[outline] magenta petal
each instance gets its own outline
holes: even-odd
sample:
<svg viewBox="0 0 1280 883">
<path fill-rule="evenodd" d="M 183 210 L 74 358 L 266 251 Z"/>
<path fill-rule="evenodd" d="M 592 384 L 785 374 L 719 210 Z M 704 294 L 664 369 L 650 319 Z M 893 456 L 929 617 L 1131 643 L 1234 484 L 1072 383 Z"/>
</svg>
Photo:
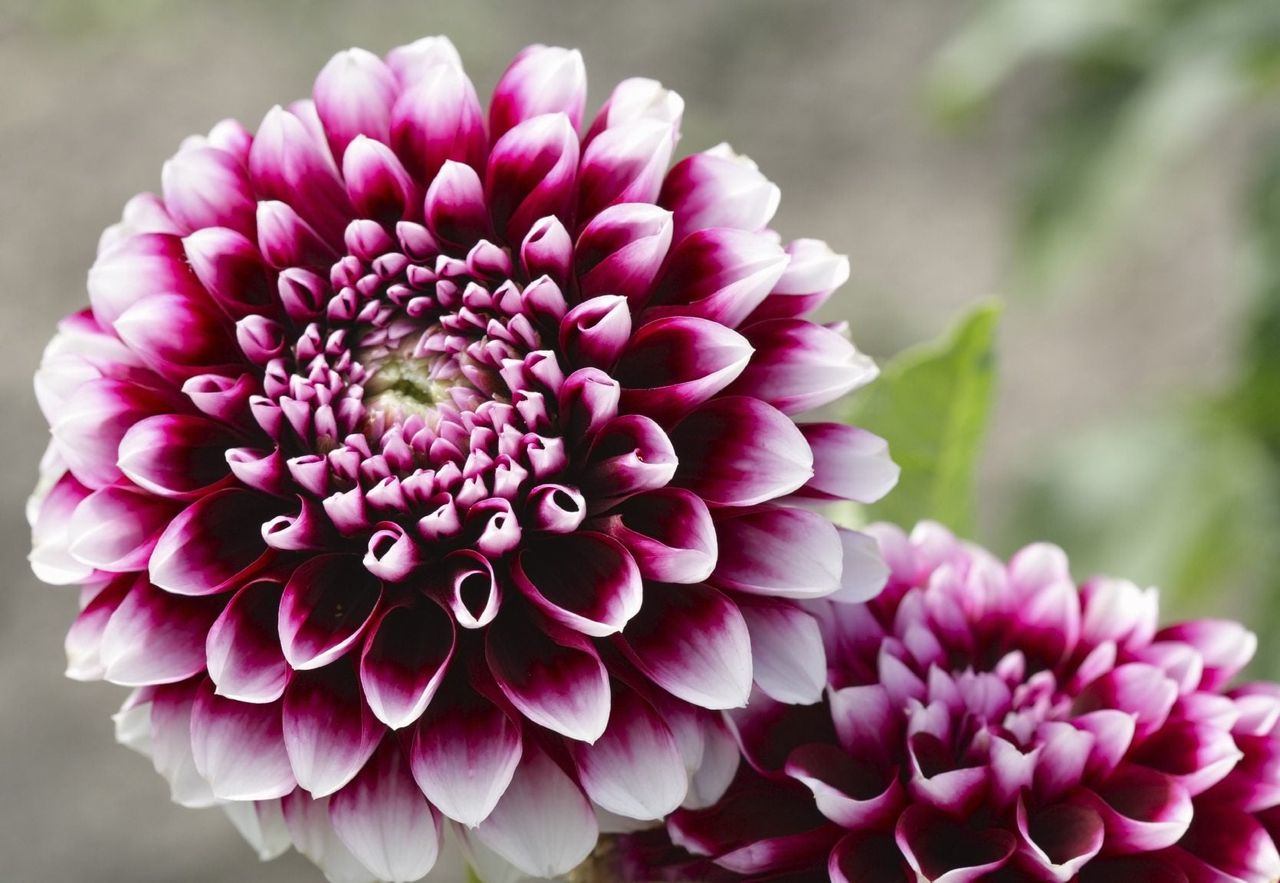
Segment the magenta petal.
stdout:
<svg viewBox="0 0 1280 883">
<path fill-rule="evenodd" d="M 858 757 L 870 757 L 886 765 L 896 753 L 889 747 L 901 739 L 905 722 L 904 718 L 895 708 L 885 687 L 879 683 L 835 689 L 830 695 L 831 715 L 840 744 L 847 752 Z"/>
<path fill-rule="evenodd" d="M 570 739 L 592 742 L 599 738 L 607 725 L 610 703 L 610 690 L 607 672 L 594 648 L 585 638 L 569 631 L 555 641 L 541 628 L 513 608 L 489 626 L 486 634 L 485 651 L 489 668 L 506 698 L 530 720 Z"/>
<path fill-rule="evenodd" d="M 360 773 L 330 800 L 329 813 L 336 834 L 359 861 L 381 880 L 402 883 L 419 880 L 434 866 L 439 850 L 438 819 L 412 778 L 405 758 L 395 740 L 386 740 Z"/>
<path fill-rule="evenodd" d="M 81 681 L 100 680 L 105 676 L 105 666 L 101 656 L 103 633 L 112 616 L 132 590 L 136 580 L 133 574 L 115 578 L 89 601 L 80 612 L 69 629 L 65 638 L 64 645 L 67 661 L 66 677 Z"/>
<path fill-rule="evenodd" d="M 490 234 L 490 224 L 481 181 L 476 171 L 466 164 L 450 160 L 445 162 L 427 190 L 424 205 L 425 222 L 432 234 L 439 242 L 459 248 L 467 248 Z"/>
<path fill-rule="evenodd" d="M 406 82 L 404 90 L 393 108 L 391 146 L 413 176 L 423 184 L 432 180 L 446 160 L 457 160 L 478 169 L 483 165 L 486 143 L 483 116 L 474 88 L 459 64 L 450 59 L 423 67 L 412 83 Z"/>
<path fill-rule="evenodd" d="M 271 304 L 273 290 L 257 246 L 250 238 L 256 236 L 256 206 L 251 206 L 250 220 L 244 230 L 235 230 L 224 227 L 207 227 L 198 229 L 183 240 L 184 250 L 194 272 L 211 297 L 231 318 L 236 319 L 262 311 Z"/>
<path fill-rule="evenodd" d="M 848 257 L 834 253 L 824 241 L 811 239 L 798 239 L 788 244 L 785 250 L 790 262 L 770 293 L 751 317 L 758 320 L 795 317 L 813 311 L 828 299 L 835 289 L 848 280 L 850 273 Z"/>
<path fill-rule="evenodd" d="M 163 376 L 180 382 L 218 366 L 230 364 L 238 360 L 234 340 L 224 325 L 224 318 L 207 299 L 197 300 L 170 294 L 157 294 L 140 300 L 127 309 L 115 323 L 115 329 L 120 338 L 143 362 Z"/>
<path fill-rule="evenodd" d="M 561 322 L 560 337 L 561 349 L 576 366 L 612 369 L 620 354 L 632 336 L 632 318 L 626 299 L 618 295 L 606 294 L 583 301 L 569 311 Z"/>
<path fill-rule="evenodd" d="M 660 203 L 675 213 L 678 237 L 706 228 L 721 227 L 752 231 L 763 230 L 776 212 L 781 196 L 779 188 L 762 175 L 754 162 L 733 152 L 726 144 L 685 158 L 675 165 L 667 175 L 661 191 Z"/>
<path fill-rule="evenodd" d="M 688 315 L 712 320 L 732 328 L 739 326 L 764 299 L 787 267 L 788 257 L 770 236 L 762 233 L 753 233 L 723 228 L 714 228 L 699 231 L 679 240 L 657 285 L 648 318 L 655 318 L 667 315 Z"/>
<path fill-rule="evenodd" d="M 89 271 L 88 294 L 95 318 L 105 327 L 109 327 L 131 306 L 144 298 L 158 294 L 174 294 L 200 297 L 203 292 L 186 259 L 182 241 L 178 236 L 160 233 L 144 233 L 127 238 L 101 253 Z"/>
<path fill-rule="evenodd" d="M 797 749 L 788 756 L 785 772 L 810 789 L 819 810 L 829 819 L 850 831 L 880 828 L 894 820 L 904 804 L 905 793 L 894 771 L 882 769 L 834 746 L 815 743 Z"/>
<path fill-rule="evenodd" d="M 201 494 L 226 477 L 229 471 L 225 455 L 226 450 L 236 445 L 235 437 L 223 427 L 202 417 L 191 415 L 157 415 L 134 424 L 121 440 L 118 455 L 118 467 L 132 482 L 154 494 L 182 499 Z"/>
<path fill-rule="evenodd" d="M 846 336 L 830 328 L 802 319 L 780 319 L 754 323 L 744 328 L 743 333 L 757 355 L 731 388 L 729 392 L 761 398 L 788 414 L 794 414 L 831 403 L 846 393 L 872 381 L 879 374 L 875 362 L 857 351 Z"/>
<path fill-rule="evenodd" d="M 1190 795 L 1173 777 L 1136 765 L 1124 765 L 1119 768 L 1107 782 L 1095 787 L 1094 792 L 1083 792 L 1080 801 L 1100 815 L 1106 827 L 1108 849 L 1120 853 L 1134 853 L 1158 850 L 1176 843 L 1187 830 L 1194 812 Z"/>
<path fill-rule="evenodd" d="M 710 581 L 715 585 L 753 594 L 800 599 L 823 597 L 839 590 L 843 563 L 843 547 L 837 530 L 826 518 L 807 510 L 785 507 L 768 507 L 720 518 L 716 523 L 720 554 Z"/>
<path fill-rule="evenodd" d="M 728 597 L 705 585 L 654 586 L 647 587 L 644 605 L 620 637 L 620 648 L 637 667 L 662 688 L 677 697 L 700 707 L 711 709 L 735 708 L 745 705 L 751 689 L 752 677 L 750 635 L 743 614 Z"/>
<path fill-rule="evenodd" d="M 435 604 L 420 603 L 414 606 L 397 606 L 385 610 L 372 625 L 360 659 L 360 677 L 365 696 L 374 714 L 391 729 L 401 729 L 417 720 L 430 703 L 446 673 L 455 648 L 453 620 Z"/>
<path fill-rule="evenodd" d="M 486 195 L 495 228 L 504 234 L 508 243 L 520 243 L 536 221 L 552 214 L 569 225 L 579 153 L 579 143 L 571 122 L 563 113 L 549 113 L 525 120 L 497 139 L 490 153 L 485 179 Z"/>
<path fill-rule="evenodd" d="M 579 217 L 584 220 L 594 217 L 603 210 L 618 204 L 652 203 L 658 196 L 675 141 L 675 128 L 672 123 L 654 119 L 641 119 L 608 128 L 589 143 L 583 151 L 578 180 L 579 200 Z"/>
<path fill-rule="evenodd" d="M 837 423 L 810 423 L 799 426 L 813 453 L 814 475 L 801 491 L 802 495 L 826 499 L 844 499 L 864 503 L 872 503 L 884 497 L 896 484 L 901 470 L 891 459 L 887 443 L 880 437 L 859 428 Z"/>
<path fill-rule="evenodd" d="M 676 453 L 668 434 L 650 418 L 637 414 L 626 414 L 610 420 L 595 437 L 588 455 L 588 465 L 583 478 L 583 490 L 598 497 L 619 498 L 665 487 L 677 472 L 678 464 Z"/>
<path fill-rule="evenodd" d="M 161 181 L 165 207 L 175 222 L 188 232 L 214 227 L 230 228 L 250 235 L 254 227 L 254 198 L 245 169 L 232 154 L 206 144 L 193 144 L 184 147 L 162 167 Z"/>
<path fill-rule="evenodd" d="M 152 582 L 159 587 L 178 594 L 195 595 L 215 594 L 226 590 L 265 563 L 270 554 L 257 529 L 245 530 L 246 525 L 260 525 L 278 513 L 278 502 L 256 493 L 228 488 L 201 498 L 175 517 L 159 539 L 150 559 L 149 569 Z"/>
<path fill-rule="evenodd" d="M 494 90 L 489 109 L 489 127 L 491 139 L 496 140 L 521 122 L 543 114 L 564 113 L 575 130 L 581 123 L 586 96 L 586 71 L 579 51 L 533 44 L 518 53 L 500 79 Z"/>
<path fill-rule="evenodd" d="M 181 806 L 196 808 L 211 806 L 219 802 L 209 785 L 196 768 L 192 744 L 192 715 L 199 687 L 198 681 L 157 687 L 150 692 L 148 748 L 155 769 L 169 782 L 171 798 Z"/>
<path fill-rule="evenodd" d="M 1158 668 L 1142 663 L 1129 663 L 1113 669 L 1084 688 L 1075 700 L 1075 710 L 1077 714 L 1108 708 L 1114 708 L 1135 715 L 1137 722 L 1135 741 L 1140 742 L 1163 726 L 1177 698 L 1177 685 Z"/>
<path fill-rule="evenodd" d="M 501 605 L 502 593 L 489 560 L 471 550 L 459 550 L 446 557 L 441 565 L 444 599 L 458 625 L 467 629 L 477 629 L 487 625 L 496 617 Z"/>
<path fill-rule="evenodd" d="M 1219 782 L 1235 768 L 1243 755 L 1230 733 L 1216 726 L 1195 721 L 1171 721 L 1148 739 L 1131 755 L 1130 760 L 1174 776 L 1193 797 L 1200 794 Z"/>
<path fill-rule="evenodd" d="M 206 641 L 206 652 L 209 675 L 219 695 L 241 702 L 256 703 L 274 702 L 282 696 L 290 675 L 290 668 L 281 650 L 277 627 L 278 611 L 283 589 L 279 581 L 265 579 L 251 582 L 233 596 L 209 631 Z"/>
<path fill-rule="evenodd" d="M 940 883 L 966 883 L 983 879 L 985 875 L 1002 867 L 1012 856 L 1016 848 L 1016 836 L 1009 832 L 997 829 L 976 830 L 924 806 L 911 806 L 904 811 L 896 826 L 896 840 L 911 867 L 926 879 Z"/>
<path fill-rule="evenodd" d="M 291 767 L 299 785 L 316 797 L 329 795 L 346 785 L 364 765 L 377 747 L 385 731 L 363 699 L 353 665 L 343 662 L 314 672 L 300 672 L 293 677 L 284 693 L 282 738 Z"/>
<path fill-rule="evenodd" d="M 520 870 L 535 877 L 553 878 L 574 868 L 589 854 L 597 841 L 598 827 L 590 804 L 574 782 L 535 744 L 528 743 L 510 784 L 494 809 L 474 831 L 481 841 Z"/>
<path fill-rule="evenodd" d="M 1182 623 L 1161 630 L 1157 636 L 1157 641 L 1174 641 L 1189 644 L 1203 657 L 1204 671 L 1198 689 L 1205 691 L 1221 690 L 1251 660 L 1257 647 L 1257 636 L 1237 623 L 1225 620 L 1201 620 Z"/>
<path fill-rule="evenodd" d="M 333 155 L 341 157 L 347 146 L 356 136 L 361 135 L 384 142 L 389 139 L 391 111 L 397 96 L 398 88 L 393 72 L 378 57 L 362 49 L 354 48 L 335 54 L 318 75 L 313 91 L 316 112 L 324 126 Z"/>
<path fill-rule="evenodd" d="M 573 534 L 542 537 L 528 545 L 517 557 L 512 568 L 512 576 L 517 586 L 542 612 L 565 627 L 592 637 L 602 637 L 620 631 L 640 609 L 643 589 L 640 573 L 634 560 L 620 542 L 603 534 L 583 530 Z M 566 561 L 574 562 L 572 569 L 564 566 Z"/>
<path fill-rule="evenodd" d="M 1104 824 L 1097 813 L 1087 807 L 1059 804 L 1028 811 L 1020 799 L 1017 810 L 1017 823 L 1022 842 L 1021 850 L 1032 864 L 1058 881 L 1069 881 L 1093 858 L 1101 851 L 1105 838 Z"/>
<path fill-rule="evenodd" d="M 329 146 L 298 115 L 277 106 L 267 113 L 260 126 L 250 149 L 248 165 L 255 192 L 259 200 L 279 200 L 289 204 L 308 223 L 330 242 L 340 241 L 342 232 L 353 213 Z"/>
<path fill-rule="evenodd" d="M 846 836 L 832 851 L 827 869 L 833 883 L 914 883 L 918 878 L 907 864 L 890 833 L 873 833 L 867 834 L 858 832 Z"/>
<path fill-rule="evenodd" d="M 635 312 L 646 305 L 652 288 L 672 243 L 672 220 L 669 212 L 648 203 L 625 203 L 606 208 L 590 220 L 579 237 L 573 253 L 583 300 L 606 293 L 625 297 Z"/>
<path fill-rule="evenodd" d="M 467 689 L 467 697 L 444 697 L 428 708 L 415 729 L 410 758 L 413 774 L 423 793 L 445 816 L 473 828 L 488 816 L 509 784 L 522 754 L 520 727 L 502 711 Z"/>
<path fill-rule="evenodd" d="M 201 776 L 208 781 L 216 796 L 225 800 L 265 800 L 285 796 L 297 787 L 283 740 L 281 703 L 259 704 L 241 703 L 215 695 L 211 681 L 204 681 L 197 694 L 191 720 L 191 740 L 195 765 Z"/>
<path fill-rule="evenodd" d="M 721 397 L 708 402 L 683 420 L 669 435 L 680 463 L 673 480 L 676 485 L 690 489 L 712 504 L 731 506 L 755 505 L 793 492 L 812 478 L 812 453 L 798 428 L 782 413 L 759 400 L 737 397 Z"/>
<path fill-rule="evenodd" d="M 175 507 L 166 501 L 126 486 L 111 486 L 93 492 L 76 506 L 68 527 L 69 553 L 76 560 L 95 569 L 110 572 L 127 572 L 145 569 L 156 540 L 174 514 Z"/>
<path fill-rule="evenodd" d="M 140 579 L 112 614 L 103 632 L 100 654 L 106 681 L 129 686 L 177 682 L 202 672 L 205 668 L 204 643 L 205 637 L 218 612 L 218 602 L 206 599 L 179 597 L 155 588 L 144 579 Z"/>
<path fill-rule="evenodd" d="M 630 690 L 619 688 L 614 690 L 609 725 L 600 739 L 591 745 L 575 743 L 571 749 L 584 789 L 593 802 L 608 811 L 630 819 L 659 820 L 678 807 L 685 797 L 689 783 L 683 757 L 674 735 L 662 718 L 646 701 Z"/>
<path fill-rule="evenodd" d="M 119 443 L 132 425 L 151 415 L 183 409 L 181 404 L 169 393 L 106 378 L 87 381 L 75 390 L 66 401 L 58 414 L 52 416 L 51 429 L 55 446 L 76 478 L 88 487 L 95 489 L 116 482 L 122 475 L 117 465 Z"/>
<path fill-rule="evenodd" d="M 754 681 L 765 694 L 781 702 L 800 704 L 810 704 L 820 701 L 827 681 L 827 660 L 817 619 L 790 602 L 742 597 L 737 600 L 750 634 Z"/>
<path fill-rule="evenodd" d="M 701 582 L 711 575 L 718 557 L 717 538 L 709 509 L 700 497 L 684 489 L 664 488 L 634 496 L 621 505 L 609 525 L 609 533 L 627 548 L 645 578 L 653 581 L 683 584 Z"/>
<path fill-rule="evenodd" d="M 380 223 L 395 223 L 411 213 L 410 208 L 417 190 L 400 160 L 386 144 L 358 135 L 347 147 L 342 156 L 342 174 L 348 195 L 360 217 L 372 219 Z"/>
<path fill-rule="evenodd" d="M 1197 808 L 1194 818 L 1185 836 L 1177 844 L 1179 849 L 1185 850 L 1207 865 L 1204 879 L 1220 879 L 1217 874 L 1233 880 L 1252 881 L 1272 881 L 1280 878 L 1280 853 L 1273 838 L 1253 815 L 1230 808 L 1211 805 Z"/>
<path fill-rule="evenodd" d="M 297 670 L 320 668 L 348 652 L 360 638 L 372 620 L 381 597 L 381 583 L 362 567 L 359 559 L 352 555 L 330 554 L 312 557 L 296 570 L 286 584 L 279 611 L 279 632 L 283 651 L 291 666 Z"/>
<path fill-rule="evenodd" d="M 753 349 L 740 334 L 715 322 L 689 317 L 671 317 L 650 322 L 639 329 L 628 341 L 614 372 L 622 387 L 621 402 L 624 410 L 647 414 L 660 422 L 672 421 L 705 402 L 728 385 L 741 373 L 752 357 Z"/>
</svg>

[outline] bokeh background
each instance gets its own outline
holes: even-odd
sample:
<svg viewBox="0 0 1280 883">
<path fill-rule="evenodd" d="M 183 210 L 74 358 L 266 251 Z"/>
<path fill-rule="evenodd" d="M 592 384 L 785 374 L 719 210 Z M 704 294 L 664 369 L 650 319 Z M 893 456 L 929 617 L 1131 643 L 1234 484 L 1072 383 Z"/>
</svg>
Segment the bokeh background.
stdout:
<svg viewBox="0 0 1280 883">
<path fill-rule="evenodd" d="M 785 194 L 775 227 L 788 236 L 819 236 L 852 258 L 852 279 L 827 309 L 831 318 L 848 318 L 859 346 L 881 359 L 940 334 L 982 296 L 997 295 L 1005 304 L 998 344 L 999 373 L 977 485 L 974 536 L 1004 552 L 1040 536 L 1064 543 L 1081 577 L 1100 569 L 1168 588 L 1167 614 L 1217 612 L 1245 617 L 1274 643 L 1280 587 L 1280 313 L 1280 98 L 1276 98 L 1280 24 L 1273 0 L 951 0 L 788 2 L 434 2 L 71 0 L 2 0 L 0 14 L 0 397 L 6 460 L 0 485 L 0 723 L 0 883 L 309 882 L 316 872 L 297 856 L 261 866 L 219 812 L 177 809 L 145 760 L 113 745 L 109 717 L 125 691 L 63 680 L 62 636 L 75 611 L 75 592 L 38 585 L 25 566 L 29 535 L 22 510 L 46 436 L 29 380 L 57 318 L 85 304 L 84 280 L 99 234 L 133 192 L 158 188 L 160 165 L 184 136 L 233 115 L 254 126 L 271 105 L 310 93 L 311 79 L 333 52 L 355 44 L 380 52 L 430 32 L 451 35 L 483 95 L 521 45 L 543 41 L 582 48 L 596 106 L 623 76 L 656 76 L 688 100 L 681 151 L 699 150 L 726 139 L 758 161 Z M 1280 675 L 1275 658 L 1264 655 L 1259 671 Z"/>
</svg>

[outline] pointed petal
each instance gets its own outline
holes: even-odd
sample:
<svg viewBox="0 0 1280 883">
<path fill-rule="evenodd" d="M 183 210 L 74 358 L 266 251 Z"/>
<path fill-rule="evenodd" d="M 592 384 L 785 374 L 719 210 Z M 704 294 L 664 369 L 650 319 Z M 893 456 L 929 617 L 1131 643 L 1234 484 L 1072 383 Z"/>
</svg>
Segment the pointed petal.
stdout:
<svg viewBox="0 0 1280 883">
<path fill-rule="evenodd" d="M 610 522 L 609 533 L 627 548 L 645 578 L 653 581 L 673 583 L 697 583 L 710 576 L 718 557 L 717 538 L 709 509 L 700 497 L 684 489 L 665 488 L 633 496 L 617 509 L 617 517 Z"/>
<path fill-rule="evenodd" d="M 512 567 L 512 578 L 524 595 L 549 617 L 567 628 L 592 637 L 602 637 L 620 631 L 640 609 L 643 589 L 640 573 L 634 560 L 619 541 L 604 534 L 581 530 L 572 534 L 543 536 L 530 543 L 519 553 Z M 567 569 L 563 566 L 566 561 L 574 561 L 576 566 Z"/>
<path fill-rule="evenodd" d="M 220 696 L 246 703 L 269 703 L 281 698 L 290 675 L 290 669 L 280 646 L 277 624 L 282 585 L 276 580 L 263 579 L 250 582 L 233 596 L 209 630 L 205 647 L 209 676 Z"/>
<path fill-rule="evenodd" d="M 376 56 L 365 50 L 353 48 L 335 54 L 318 75 L 313 91 L 316 112 L 324 126 L 333 155 L 341 157 L 351 141 L 360 134 L 384 143 L 389 139 L 391 112 L 399 90 L 393 72 Z"/>
<path fill-rule="evenodd" d="M 813 473 L 812 453 L 799 430 L 785 415 L 759 400 L 737 397 L 721 397 L 704 404 L 673 429 L 669 435 L 680 463 L 672 483 L 692 490 L 710 503 L 729 506 L 754 505 L 791 493 L 810 479 Z"/>
<path fill-rule="evenodd" d="M 493 811 L 474 831 L 480 840 L 524 872 L 536 877 L 554 877 L 575 868 L 595 846 L 598 830 L 596 821 L 588 800 L 563 771 L 535 745 L 526 745 L 525 752 L 510 785 Z"/>
<path fill-rule="evenodd" d="M 297 784 L 290 767 L 283 740 L 280 703 L 248 704 L 216 696 L 212 682 L 206 679 L 198 689 L 191 717 L 191 742 L 195 766 L 218 798 L 226 800 L 265 800 L 283 796 L 293 791 Z"/>
<path fill-rule="evenodd" d="M 68 533 L 70 539 L 69 554 L 78 561 L 94 569 L 110 572 L 126 572 L 144 569 L 157 539 L 175 512 L 173 505 L 152 495 L 123 486 L 110 486 L 94 492 L 79 503 L 71 517 Z"/>
<path fill-rule="evenodd" d="M 323 667 L 348 652 L 360 639 L 373 618 L 381 597 L 381 583 L 366 570 L 355 555 L 331 554 L 311 557 L 293 573 L 286 585 L 279 609 L 279 633 L 284 654 L 293 668 L 299 670 Z"/>
<path fill-rule="evenodd" d="M 410 775 L 407 763 L 395 741 L 388 739 L 356 778 L 330 800 L 329 813 L 336 834 L 359 861 L 380 880 L 402 883 L 418 880 L 431 870 L 439 852 L 439 838 L 437 818 Z"/>
<path fill-rule="evenodd" d="M 716 524 L 720 555 L 710 581 L 717 586 L 760 595 L 802 599 L 824 597 L 840 589 L 843 564 L 843 548 L 837 528 L 816 512 L 788 507 L 769 507 L 721 517 Z"/>
<path fill-rule="evenodd" d="M 750 636 L 744 617 L 736 605 L 720 592 L 703 585 L 683 586 L 650 586 L 646 592 L 644 606 L 621 635 L 620 648 L 637 667 L 666 691 L 692 704 L 712 710 L 745 706 L 751 687 L 752 670 Z"/>
<path fill-rule="evenodd" d="M 754 353 L 750 345 L 740 334 L 715 322 L 689 317 L 672 317 L 649 322 L 630 337 L 613 374 L 622 385 L 621 403 L 624 410 L 647 414 L 660 422 L 669 422 L 689 412 L 725 388 L 743 371 Z"/>
<path fill-rule="evenodd" d="M 519 123 L 543 114 L 564 113 L 575 130 L 581 123 L 586 95 L 586 73 L 580 51 L 542 45 L 532 45 L 519 52 L 501 77 L 494 91 L 489 108 L 489 128 L 491 136 L 495 141 Z"/>
<path fill-rule="evenodd" d="M 880 437 L 856 427 L 834 423 L 810 423 L 799 426 L 814 455 L 814 476 L 800 491 L 800 495 L 822 499 L 842 499 L 871 504 L 884 497 L 897 482 L 901 469 L 891 460 L 887 443 Z"/>
<path fill-rule="evenodd" d="M 352 665 L 342 662 L 317 671 L 298 673 L 290 682 L 284 694 L 282 737 L 292 771 L 299 785 L 316 797 L 326 796 L 345 786 L 365 764 L 376 748 L 386 729 L 373 715 L 361 696 L 359 682 Z"/>
<path fill-rule="evenodd" d="M 415 722 L 427 708 L 444 677 L 454 653 L 455 639 L 453 620 L 435 604 L 419 604 L 412 606 L 393 607 L 383 612 L 371 627 L 360 660 L 360 677 L 365 696 L 374 714 L 391 729 L 400 729 Z"/>
<path fill-rule="evenodd" d="M 571 121 L 562 113 L 550 113 L 525 120 L 496 140 L 490 153 L 485 177 L 486 199 L 491 209 L 494 226 L 510 244 L 521 242 L 537 220 L 554 215 L 569 227 L 573 208 L 574 186 L 579 156 L 579 143 Z"/>
<path fill-rule="evenodd" d="M 214 422 L 195 415 L 157 415 L 134 424 L 121 440 L 118 455 L 118 465 L 123 474 L 140 487 L 160 496 L 184 499 L 200 495 L 227 477 L 229 471 L 225 456 L 226 450 L 237 445 L 236 437 Z"/>
<path fill-rule="evenodd" d="M 614 691 L 609 724 L 603 736 L 592 745 L 574 744 L 571 749 L 585 791 L 593 802 L 607 810 L 630 819 L 659 820 L 678 807 L 685 797 L 689 783 L 681 751 L 672 732 L 653 707 L 632 691 L 619 688 Z"/>
<path fill-rule="evenodd" d="M 169 783 L 172 800 L 182 806 L 197 808 L 211 806 L 218 802 L 209 784 L 196 769 L 192 746 L 192 716 L 196 695 L 196 685 L 190 682 L 159 687 L 151 695 L 149 719 L 149 751 L 154 767 Z"/>
<path fill-rule="evenodd" d="M 527 618 L 508 615 L 499 618 L 487 628 L 485 650 L 489 668 L 506 698 L 527 718 L 570 739 L 594 743 L 607 725 L 610 703 L 610 690 L 606 670 L 594 648 L 586 639 L 572 632 L 566 633 L 557 641 L 551 639 L 538 625 Z"/>
<path fill-rule="evenodd" d="M 205 670 L 204 642 L 206 635 L 221 607 L 217 600 L 176 596 L 156 588 L 140 578 L 133 589 L 112 614 L 103 632 L 100 654 L 106 681 L 129 686 L 169 683 L 184 680 Z"/>
<path fill-rule="evenodd" d="M 429 707 L 415 729 L 410 758 L 413 776 L 429 801 L 447 817 L 473 828 L 486 818 L 508 786 L 521 756 L 522 748 L 519 726 L 502 711 L 471 691 L 467 685 L 464 696 L 452 694 Z"/>
<path fill-rule="evenodd" d="M 192 595 L 215 594 L 226 590 L 266 563 L 269 553 L 257 527 L 279 513 L 277 502 L 256 493 L 234 489 L 226 489 L 201 498 L 175 517 L 158 540 L 149 562 L 150 579 L 156 586 L 177 594 Z"/>
<path fill-rule="evenodd" d="M 827 679 L 827 663 L 820 630 L 815 618 L 791 603 L 741 598 L 738 603 L 750 634 L 754 681 L 764 693 L 777 701 L 795 704 L 812 704 L 821 700 Z"/>
</svg>

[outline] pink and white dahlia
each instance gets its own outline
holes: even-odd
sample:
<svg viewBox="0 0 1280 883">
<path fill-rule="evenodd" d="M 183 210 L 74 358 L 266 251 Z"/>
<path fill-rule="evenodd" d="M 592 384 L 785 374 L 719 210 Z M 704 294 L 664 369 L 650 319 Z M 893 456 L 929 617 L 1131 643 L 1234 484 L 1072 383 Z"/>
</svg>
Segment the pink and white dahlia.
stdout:
<svg viewBox="0 0 1280 883">
<path fill-rule="evenodd" d="M 732 775 L 738 754 L 716 712 L 745 704 L 753 682 L 780 701 L 817 701 L 825 678 L 816 622 L 801 600 L 872 592 L 883 578 L 870 538 L 838 531 L 794 500 L 880 497 L 897 477 L 880 439 L 850 427 L 792 419 L 872 379 L 876 368 L 835 328 L 803 318 L 847 278 L 847 261 L 812 239 L 782 245 L 768 227 L 779 193 L 749 160 L 720 147 L 669 167 L 684 102 L 652 80 L 623 81 L 584 130 L 585 74 L 578 52 L 535 45 L 520 53 L 498 83 L 486 116 L 450 42 L 431 37 L 379 57 L 357 49 L 340 53 L 319 73 L 312 98 L 270 110 L 254 134 L 231 120 L 186 141 L 162 170 L 162 195 L 138 195 L 104 237 L 88 280 L 90 308 L 63 321 L 35 381 L 54 436 L 34 514 L 33 567 L 48 582 L 83 584 L 83 610 L 67 637 L 70 676 L 137 687 L 120 716 L 122 738 L 146 749 L 183 805 L 223 804 L 267 855 L 291 843 L 339 879 L 417 880 L 434 866 L 442 818 L 526 873 L 547 877 L 573 867 L 596 843 L 599 816 L 647 820 L 718 797 Z"/>
<path fill-rule="evenodd" d="M 932 524 L 922 524 L 908 538 L 891 526 L 873 527 L 892 572 L 884 593 L 865 605 L 832 605 L 824 619 L 831 683 L 824 703 L 789 708 L 763 698 L 731 716 L 748 760 L 721 802 L 709 809 L 675 812 L 669 823 L 670 840 L 642 834 L 628 845 L 634 873 L 697 880 L 974 881 L 1082 881 L 1120 883 L 1269 883 L 1280 876 L 1280 684 L 1228 685 L 1255 650 L 1255 636 L 1233 622 L 1200 620 L 1158 629 L 1156 593 L 1117 579 L 1095 579 L 1076 588 L 1061 549 L 1047 545 L 1028 546 L 1006 565 Z"/>
</svg>

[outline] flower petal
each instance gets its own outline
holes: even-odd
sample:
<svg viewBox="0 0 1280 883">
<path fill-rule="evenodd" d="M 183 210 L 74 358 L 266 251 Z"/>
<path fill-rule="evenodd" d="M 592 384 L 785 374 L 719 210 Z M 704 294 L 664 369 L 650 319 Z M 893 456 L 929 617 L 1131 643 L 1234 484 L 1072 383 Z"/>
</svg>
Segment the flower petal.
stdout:
<svg viewBox="0 0 1280 883">
<path fill-rule="evenodd" d="M 282 740 L 294 775 L 299 785 L 318 798 L 332 794 L 350 782 L 372 755 L 385 731 L 362 697 L 358 679 L 352 664 L 342 662 L 314 672 L 301 672 L 294 676 L 286 689 L 283 700 Z"/>
<path fill-rule="evenodd" d="M 277 502 L 256 493 L 234 489 L 225 489 L 201 498 L 175 517 L 158 540 L 149 562 L 150 579 L 156 586 L 177 594 L 204 595 L 223 592 L 265 564 L 270 554 L 258 531 L 244 531 L 245 524 L 262 524 L 279 512 Z"/>
<path fill-rule="evenodd" d="M 640 573 L 635 561 L 618 541 L 604 534 L 582 531 L 573 534 L 545 536 L 527 545 L 516 558 L 512 568 L 512 577 L 525 596 L 546 615 L 567 628 L 596 638 L 619 632 L 640 609 L 643 589 Z M 564 568 L 565 561 L 576 562 L 573 568 Z"/>
<path fill-rule="evenodd" d="M 209 783 L 215 795 L 224 800 L 264 800 L 281 797 L 293 791 L 297 786 L 283 740 L 280 703 L 260 704 L 241 703 L 215 695 L 212 681 L 204 680 L 197 692 L 191 718 L 191 738 L 194 763 L 201 776 Z"/>
<path fill-rule="evenodd" d="M 345 654 L 358 642 L 373 619 L 381 597 L 381 583 L 366 570 L 354 555 L 329 554 L 312 557 L 294 571 L 286 584 L 279 610 L 279 631 L 282 649 L 291 666 L 298 671 L 322 667 Z"/>
<path fill-rule="evenodd" d="M 241 702 L 254 703 L 276 702 L 282 696 L 290 676 L 290 668 L 281 650 L 277 626 L 279 605 L 283 589 L 279 581 L 271 579 L 251 581 L 233 596 L 209 630 L 205 647 L 209 675 L 219 695 Z"/>
</svg>

